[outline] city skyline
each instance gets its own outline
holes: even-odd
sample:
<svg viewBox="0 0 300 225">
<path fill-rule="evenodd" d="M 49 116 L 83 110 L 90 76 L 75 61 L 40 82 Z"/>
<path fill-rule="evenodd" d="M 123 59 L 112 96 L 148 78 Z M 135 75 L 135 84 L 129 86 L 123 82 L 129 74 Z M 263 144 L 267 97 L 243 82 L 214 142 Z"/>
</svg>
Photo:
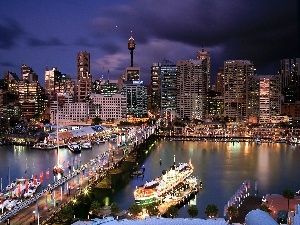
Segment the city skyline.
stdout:
<svg viewBox="0 0 300 225">
<path fill-rule="evenodd" d="M 76 80 L 76 54 L 81 51 L 88 51 L 91 55 L 91 72 L 94 81 L 104 75 L 104 79 L 116 79 L 125 72 L 125 68 L 130 66 L 130 52 L 127 47 L 132 30 L 136 45 L 133 58 L 133 65 L 141 68 L 141 79 L 150 84 L 152 63 L 161 62 L 164 58 L 174 62 L 181 59 L 195 59 L 198 51 L 203 48 L 211 54 L 211 76 L 215 77 L 218 67 L 223 66 L 225 60 L 252 60 L 259 74 L 277 74 L 280 59 L 299 57 L 299 3 L 294 0 L 287 3 L 280 1 L 273 1 L 271 6 L 268 2 L 254 1 L 229 1 L 218 3 L 191 0 L 189 1 L 165 1 L 158 4 L 154 1 L 141 2 L 135 1 L 90 1 L 86 3 L 75 1 L 54 1 L 48 2 L 32 1 L 28 2 L 16 1 L 7 1 L 2 3 L 0 11 L 0 72 L 11 71 L 19 75 L 23 63 L 32 68 L 39 76 L 39 80 L 44 87 L 45 68 L 57 67 L 59 71 L 71 75 L 72 79 Z"/>
</svg>

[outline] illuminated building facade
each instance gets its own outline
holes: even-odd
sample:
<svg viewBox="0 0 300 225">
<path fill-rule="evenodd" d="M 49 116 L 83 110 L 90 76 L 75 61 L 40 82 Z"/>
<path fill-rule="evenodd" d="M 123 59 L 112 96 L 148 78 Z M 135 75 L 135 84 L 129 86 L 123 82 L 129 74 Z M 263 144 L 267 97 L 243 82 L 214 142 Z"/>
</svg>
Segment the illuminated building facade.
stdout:
<svg viewBox="0 0 300 225">
<path fill-rule="evenodd" d="M 248 60 L 228 60 L 224 62 L 224 116 L 228 116 L 230 118 L 234 118 L 243 119 L 246 115 L 246 81 L 248 76 L 255 75 L 256 71 L 252 62 Z"/>
<path fill-rule="evenodd" d="M 131 115 L 134 117 L 140 118 L 143 117 L 147 117 L 147 88 L 143 83 L 142 81 L 126 81 L 128 82 L 124 82 L 123 87 L 121 91 L 121 94 L 126 97 L 127 110 L 126 113 L 127 115 Z"/>
<path fill-rule="evenodd" d="M 177 100 L 176 98 L 177 105 L 177 109 L 176 111 L 180 118 L 198 119 L 201 120 L 204 116 L 204 101 L 207 100 L 205 91 L 207 86 L 204 82 L 207 78 L 203 78 L 203 70 L 203 60 L 180 60 L 176 62 L 177 70 Z"/>
<path fill-rule="evenodd" d="M 91 94 L 92 86 L 92 77 L 90 73 L 90 53 L 86 52 L 79 52 L 77 55 L 77 87 L 76 89 L 77 93 L 76 97 L 78 102 L 85 102 L 87 97 Z"/>
<path fill-rule="evenodd" d="M 281 93 L 280 91 L 281 89 L 280 76 L 278 75 L 267 75 L 263 76 L 260 76 L 260 89 L 259 93 L 260 97 L 259 102 L 259 108 L 260 112 L 259 117 L 259 123 L 261 124 L 266 123 L 270 123 L 271 121 L 272 116 L 276 116 L 280 115 L 281 107 L 280 97 Z"/>
</svg>

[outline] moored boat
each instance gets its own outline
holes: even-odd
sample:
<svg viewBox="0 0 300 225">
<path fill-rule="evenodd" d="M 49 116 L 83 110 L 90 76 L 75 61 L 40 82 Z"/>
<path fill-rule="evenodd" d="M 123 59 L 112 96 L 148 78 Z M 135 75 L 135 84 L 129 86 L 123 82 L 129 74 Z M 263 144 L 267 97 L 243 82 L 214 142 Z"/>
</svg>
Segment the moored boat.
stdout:
<svg viewBox="0 0 300 225">
<path fill-rule="evenodd" d="M 149 182 L 147 182 L 142 186 L 137 188 L 134 192 L 134 196 L 136 204 L 141 205 L 147 205 L 159 201 L 159 199 L 163 197 L 169 192 L 175 188 L 181 183 L 185 181 L 188 177 L 189 178 L 193 171 L 193 167 L 191 163 L 180 163 L 176 165 L 171 166 L 169 170 L 163 172 L 161 176 Z"/>
<path fill-rule="evenodd" d="M 78 143 L 74 142 L 72 142 L 68 144 L 68 146 L 69 150 L 73 152 L 74 153 L 81 153 L 81 147 Z"/>
<path fill-rule="evenodd" d="M 34 149 L 45 150 L 52 150 L 57 148 L 57 146 L 53 144 L 50 143 L 40 142 L 35 144 L 30 148 Z"/>
<path fill-rule="evenodd" d="M 81 148 L 84 149 L 92 149 L 92 145 L 90 141 L 88 140 L 82 140 L 80 143 Z"/>
<path fill-rule="evenodd" d="M 255 141 L 256 144 L 259 145 L 261 144 L 261 139 L 260 138 L 256 138 Z"/>
<path fill-rule="evenodd" d="M 105 143 L 105 140 L 102 138 L 97 138 L 96 140 L 95 138 L 95 143 L 99 145 L 99 144 L 104 143 Z"/>
<path fill-rule="evenodd" d="M 115 134 L 111 134 L 109 138 L 109 141 L 115 143 L 117 143 L 118 136 Z"/>
</svg>

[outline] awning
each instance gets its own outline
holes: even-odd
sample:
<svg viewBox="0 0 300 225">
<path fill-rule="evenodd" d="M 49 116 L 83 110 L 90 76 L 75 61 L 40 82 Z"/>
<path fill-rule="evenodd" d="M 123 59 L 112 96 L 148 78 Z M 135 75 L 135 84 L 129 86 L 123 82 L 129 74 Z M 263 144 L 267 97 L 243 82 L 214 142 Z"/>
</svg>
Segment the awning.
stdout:
<svg viewBox="0 0 300 225">
<path fill-rule="evenodd" d="M 63 132 L 59 132 L 59 133 L 58 135 L 60 140 L 64 139 L 68 139 L 73 137 L 73 134 L 71 132 L 67 131 Z M 52 132 L 54 133 L 49 133 L 49 134 L 48 138 L 51 139 L 56 139 L 57 137 L 57 136 L 56 132 Z"/>
<path fill-rule="evenodd" d="M 78 130 L 70 130 L 70 131 L 74 137 L 76 137 L 88 135 L 92 135 L 96 133 L 91 127 L 84 127 Z"/>
</svg>

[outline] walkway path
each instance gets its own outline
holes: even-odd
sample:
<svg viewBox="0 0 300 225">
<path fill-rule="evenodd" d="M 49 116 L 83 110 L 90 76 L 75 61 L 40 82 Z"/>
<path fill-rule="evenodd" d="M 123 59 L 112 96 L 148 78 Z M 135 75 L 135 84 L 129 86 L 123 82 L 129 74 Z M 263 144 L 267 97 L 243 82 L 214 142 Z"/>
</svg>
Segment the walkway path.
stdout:
<svg viewBox="0 0 300 225">
<path fill-rule="evenodd" d="M 61 179 L 55 182 L 34 195 L 31 199 L 25 200 L 18 206 L 14 207 L 13 210 L 5 212 L 0 218 L 0 224 L 12 224 L 16 225 L 18 224 L 22 225 L 29 224 L 43 224 L 43 221 L 47 219 L 51 214 L 58 212 L 62 206 L 66 204 L 70 201 L 86 187 L 93 185 L 93 183 L 102 179 L 107 173 L 107 171 L 115 167 L 117 163 L 124 159 L 127 153 L 131 152 L 133 148 L 132 146 L 128 146 L 125 148 L 120 148 L 113 150 L 109 150 L 104 153 L 98 158 L 98 157 L 83 165 L 79 168 L 74 170 L 66 175 Z M 63 186 L 65 183 L 71 184 L 66 194 L 64 193 Z M 89 177 L 82 177 L 87 172 L 84 170 L 89 170 Z M 71 181 L 78 178 L 79 182 L 75 184 L 75 183 Z M 90 170 L 93 167 L 97 169 L 94 171 Z"/>
</svg>

